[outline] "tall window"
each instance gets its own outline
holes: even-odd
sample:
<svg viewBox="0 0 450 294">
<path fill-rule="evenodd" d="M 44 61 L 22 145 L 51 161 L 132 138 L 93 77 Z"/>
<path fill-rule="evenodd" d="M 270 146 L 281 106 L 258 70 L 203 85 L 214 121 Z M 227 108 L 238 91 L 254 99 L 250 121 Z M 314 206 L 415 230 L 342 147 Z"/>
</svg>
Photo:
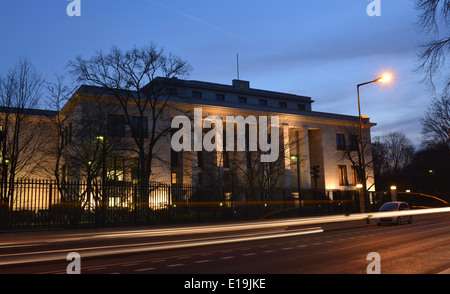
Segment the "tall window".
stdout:
<svg viewBox="0 0 450 294">
<path fill-rule="evenodd" d="M 123 181 L 124 179 L 124 158 L 120 157 L 113 157 L 107 159 L 107 179 L 113 181 Z"/>
<path fill-rule="evenodd" d="M 353 165 L 351 168 L 352 176 L 352 185 L 356 186 L 357 185 L 359 181 L 359 177 L 356 169 Z"/>
<path fill-rule="evenodd" d="M 131 177 L 132 183 L 136 183 L 139 181 L 140 171 L 139 159 L 137 158 L 131 158 L 130 161 L 131 173 Z"/>
<path fill-rule="evenodd" d="M 108 114 L 108 135 L 112 137 L 125 137 L 125 117 L 124 115 L 116 114 Z"/>
<path fill-rule="evenodd" d="M 147 117 L 139 116 L 132 116 L 131 122 L 134 129 L 136 130 L 138 138 L 142 133 L 143 138 L 148 138 L 148 126 Z"/>
<path fill-rule="evenodd" d="M 336 140 L 337 146 L 337 150 L 346 150 L 345 135 L 343 134 L 336 134 Z"/>
<path fill-rule="evenodd" d="M 177 173 L 173 172 L 172 171 L 171 178 L 171 183 L 174 184 L 178 184 L 178 177 Z"/>
<path fill-rule="evenodd" d="M 203 152 L 201 151 L 197 151 L 197 159 L 198 161 L 197 166 L 201 168 L 205 167 L 203 165 Z"/>
<path fill-rule="evenodd" d="M 357 151 L 359 150 L 358 141 L 358 136 L 356 135 L 350 135 L 350 151 Z"/>
<path fill-rule="evenodd" d="M 339 184 L 340 186 L 344 186 L 348 185 L 347 170 L 347 166 L 345 165 L 340 165 L 338 166 L 339 172 Z"/>
</svg>

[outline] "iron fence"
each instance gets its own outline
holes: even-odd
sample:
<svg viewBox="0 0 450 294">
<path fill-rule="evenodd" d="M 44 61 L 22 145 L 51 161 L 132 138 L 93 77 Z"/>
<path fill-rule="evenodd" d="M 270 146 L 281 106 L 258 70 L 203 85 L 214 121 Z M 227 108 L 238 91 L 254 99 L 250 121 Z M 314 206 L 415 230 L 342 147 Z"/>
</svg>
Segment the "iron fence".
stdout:
<svg viewBox="0 0 450 294">
<path fill-rule="evenodd" d="M 151 183 L 144 188 L 137 183 L 123 182 L 107 182 L 104 186 L 99 182 L 74 181 L 59 183 L 48 180 L 20 180 L 11 185 L 1 184 L 0 219 L 0 230 L 46 229 L 59 228 L 73 228 L 124 225 L 143 225 L 163 223 L 214 221 L 240 219 L 250 219 L 321 214 L 336 214 L 357 212 L 358 206 L 358 195 L 356 191 L 329 191 L 307 190 L 285 189 L 253 189 L 238 187 L 230 189 L 215 189 L 211 187 L 202 187 L 187 185 L 173 185 L 158 183 Z"/>
</svg>

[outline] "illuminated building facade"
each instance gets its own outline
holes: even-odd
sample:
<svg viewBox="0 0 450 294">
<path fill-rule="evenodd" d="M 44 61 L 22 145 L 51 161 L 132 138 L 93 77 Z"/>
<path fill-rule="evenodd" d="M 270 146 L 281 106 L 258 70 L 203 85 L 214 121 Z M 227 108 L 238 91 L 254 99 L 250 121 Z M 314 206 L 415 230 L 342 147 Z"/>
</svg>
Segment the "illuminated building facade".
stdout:
<svg viewBox="0 0 450 294">
<path fill-rule="evenodd" d="M 171 147 L 171 136 L 176 132 L 174 128 L 159 139 L 155 147 L 151 181 L 171 184 L 236 186 L 259 185 L 296 189 L 299 184 L 302 189 L 337 190 L 355 190 L 359 179 L 356 168 L 359 147 L 359 117 L 312 111 L 313 100 L 309 97 L 250 88 L 249 81 L 233 80 L 231 85 L 176 79 L 173 87 L 166 90 L 171 97 L 165 106 L 164 113 L 157 121 L 159 130 L 170 129 L 173 118 L 182 115 L 193 119 L 194 109 L 201 109 L 203 118 L 214 116 L 221 118 L 225 125 L 227 116 L 279 117 L 279 155 L 276 162 L 264 163 L 258 160 L 260 153 L 247 151 L 250 142 L 246 142 L 246 151 L 214 151 L 196 150 L 175 152 Z M 127 109 L 128 116 L 124 115 L 123 106 L 103 88 L 82 85 L 60 111 L 30 113 L 35 119 L 45 121 L 47 127 L 41 129 L 44 133 L 39 137 L 46 142 L 41 155 L 40 171 L 34 172 L 31 178 L 54 178 L 57 173 L 63 179 L 84 179 L 90 176 L 101 176 L 103 168 L 107 168 L 105 174 L 109 180 L 134 182 L 138 177 L 139 171 L 136 146 L 131 132 L 132 126 L 139 126 L 143 139 L 149 141 L 152 122 L 150 112 L 143 116 L 132 103 Z M 364 123 L 365 149 L 369 190 L 375 190 L 371 165 L 370 130 L 375 125 L 365 116 Z M 251 123 L 246 125 L 247 130 L 251 129 Z M 223 127 L 224 134 L 230 131 Z M 62 156 L 57 156 L 58 147 Z M 164 81 L 158 77 L 155 82 Z M 204 136 L 209 129 L 203 129 Z M 17 178 L 23 177 L 18 173 Z"/>
</svg>

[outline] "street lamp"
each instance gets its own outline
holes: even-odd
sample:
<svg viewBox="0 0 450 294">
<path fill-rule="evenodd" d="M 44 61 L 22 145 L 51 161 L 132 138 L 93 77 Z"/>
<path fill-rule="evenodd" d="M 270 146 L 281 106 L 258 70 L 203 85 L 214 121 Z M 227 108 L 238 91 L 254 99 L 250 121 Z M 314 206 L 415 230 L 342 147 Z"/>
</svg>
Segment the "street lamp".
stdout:
<svg viewBox="0 0 450 294">
<path fill-rule="evenodd" d="M 3 172 L 2 177 L 3 178 L 2 183 L 1 192 L 3 197 L 2 201 L 8 202 L 8 198 L 9 198 L 7 194 L 8 190 L 8 167 L 10 163 L 10 159 L 6 158 L 2 160 L 3 169 L 2 172 Z"/>
<path fill-rule="evenodd" d="M 365 167 L 365 161 L 363 131 L 363 125 L 361 112 L 360 99 L 360 91 L 359 89 L 361 86 L 373 83 L 381 82 L 385 83 L 390 81 L 391 80 L 391 76 L 390 74 L 386 74 L 372 81 L 371 81 L 359 84 L 357 86 L 358 107 L 359 111 L 360 132 L 361 150 L 362 165 L 363 177 L 362 181 L 363 187 L 363 193 L 360 194 L 360 212 L 365 212 L 365 206 L 364 202 L 366 197 L 365 197 L 367 190 L 366 174 Z"/>
<path fill-rule="evenodd" d="M 107 200 L 106 189 L 106 179 L 107 175 L 106 166 L 106 142 L 105 138 L 102 134 L 98 134 L 96 138 L 102 145 L 101 147 L 102 149 L 102 199 L 102 203 L 100 211 L 102 212 L 101 219 L 102 222 L 106 220 L 105 217 L 105 212 Z"/>
<path fill-rule="evenodd" d="M 435 171 L 431 169 L 430 168 L 429 173 L 432 174 L 433 184 L 433 189 L 435 193 L 436 191 L 436 182 Z"/>
<path fill-rule="evenodd" d="M 395 202 L 396 200 L 397 202 L 397 187 L 394 185 L 393 184 L 390 188 L 391 192 L 391 201 Z"/>
</svg>

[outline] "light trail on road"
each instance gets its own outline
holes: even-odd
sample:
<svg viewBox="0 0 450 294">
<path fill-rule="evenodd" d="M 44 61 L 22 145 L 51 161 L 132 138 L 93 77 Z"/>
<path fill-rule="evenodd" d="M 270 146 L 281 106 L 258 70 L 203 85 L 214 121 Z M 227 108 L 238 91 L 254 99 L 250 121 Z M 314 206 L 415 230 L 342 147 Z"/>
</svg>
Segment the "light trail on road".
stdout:
<svg viewBox="0 0 450 294">
<path fill-rule="evenodd" d="M 30 244 L 37 247 L 51 243 L 102 240 L 127 238 L 173 236 L 189 236 L 197 234 L 230 233 L 241 231 L 249 231 L 245 233 L 228 236 L 207 236 L 195 239 L 189 238 L 148 242 L 138 242 L 131 244 L 122 244 L 98 246 L 70 247 L 61 250 L 45 251 L 34 249 L 27 252 L 0 255 L 0 266 L 6 265 L 59 260 L 64 259 L 66 254 L 70 252 L 80 252 L 85 257 L 93 257 L 164 250 L 242 242 L 298 236 L 308 234 L 314 234 L 323 232 L 322 227 L 306 228 L 300 229 L 299 226 L 306 226 L 322 224 L 373 219 L 406 215 L 415 215 L 450 212 L 450 207 L 443 208 L 421 209 L 404 211 L 365 213 L 360 213 L 349 215 L 341 215 L 298 218 L 279 220 L 268 220 L 234 224 L 214 225 L 186 227 L 178 227 L 167 229 L 160 229 L 125 231 L 119 231 L 100 234 L 96 232 L 80 234 L 72 236 L 66 234 L 62 236 L 50 235 L 41 239 L 25 240 L 14 242 L 7 241 L 0 243 L 0 249 L 5 249 L 14 245 L 23 246 Z"/>
<path fill-rule="evenodd" d="M 244 230 L 264 229 L 290 227 L 308 225 L 315 225 L 329 223 L 345 222 L 363 220 L 368 220 L 387 217 L 394 217 L 399 216 L 429 214 L 450 212 L 450 207 L 432 208 L 402 211 L 373 212 L 371 213 L 359 213 L 348 215 L 340 215 L 313 217 L 297 218 L 278 220 L 269 220 L 241 223 L 221 225 L 208 225 L 188 227 L 176 227 L 168 229 L 145 229 L 130 231 L 117 231 L 103 234 L 93 233 L 77 234 L 75 235 L 51 236 L 47 238 L 43 237 L 39 239 L 31 240 L 41 243 L 80 241 L 85 241 L 97 239 L 144 237 L 169 236 L 186 235 L 212 233 L 229 232 Z M 8 242 L 8 241 L 0 242 L 0 248 L 8 246 L 13 246 L 29 244 L 30 240 L 25 239 L 21 241 Z"/>
<path fill-rule="evenodd" d="M 194 240 L 181 240 L 161 242 L 157 242 L 130 244 L 114 245 L 64 249 L 10 254 L 4 254 L 0 255 L 0 266 L 16 264 L 50 261 L 59 261 L 64 260 L 68 252 L 77 252 L 84 258 L 93 257 L 108 256 L 122 254 L 145 252 L 193 247 L 224 244 L 253 241 L 265 239 L 270 239 L 290 237 L 324 232 L 322 228 L 308 228 L 286 233 L 287 232 L 277 233 L 264 233 L 250 234 L 226 237 L 203 238 Z"/>
</svg>

